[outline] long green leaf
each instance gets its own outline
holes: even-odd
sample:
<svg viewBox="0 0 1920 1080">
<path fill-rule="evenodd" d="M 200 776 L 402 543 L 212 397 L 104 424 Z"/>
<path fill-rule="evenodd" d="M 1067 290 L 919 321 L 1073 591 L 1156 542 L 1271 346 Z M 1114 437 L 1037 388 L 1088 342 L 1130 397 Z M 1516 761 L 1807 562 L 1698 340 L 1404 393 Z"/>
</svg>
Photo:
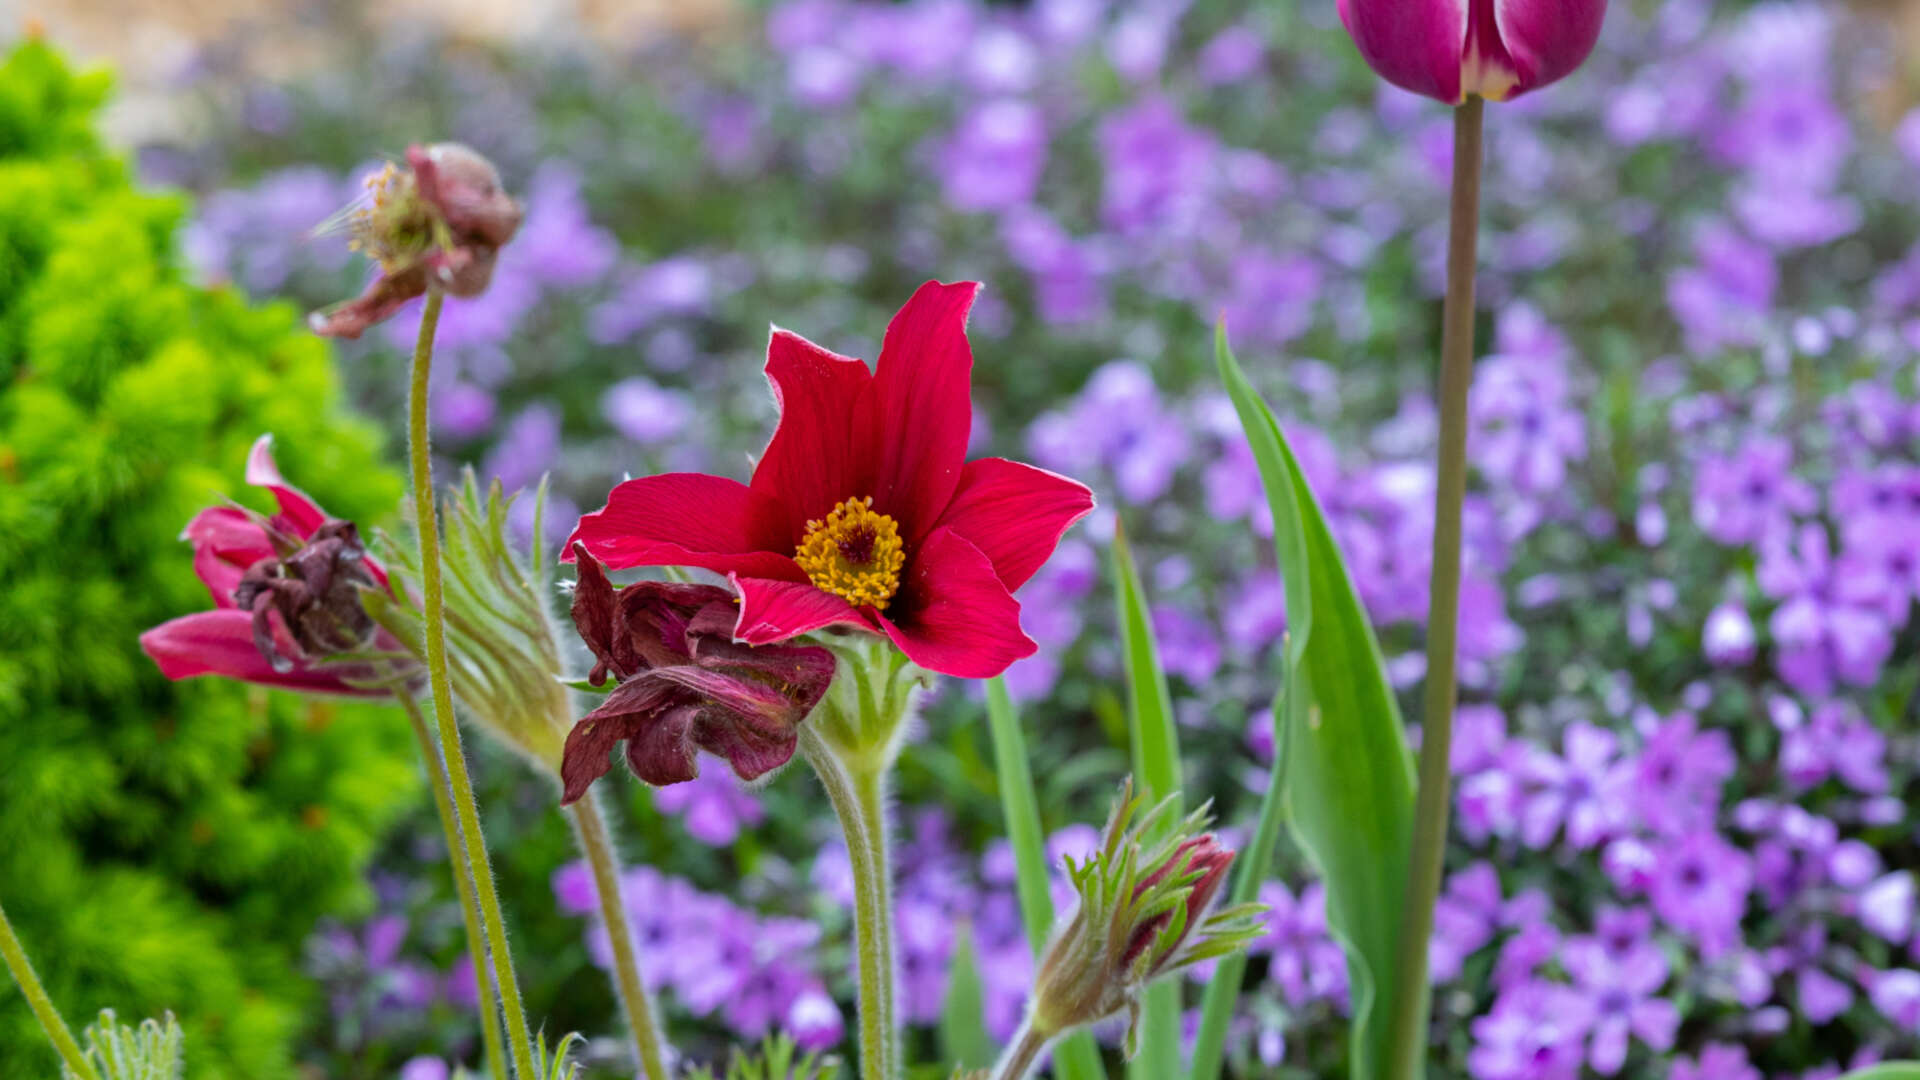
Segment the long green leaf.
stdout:
<svg viewBox="0 0 1920 1080">
<path fill-rule="evenodd" d="M 946 996 L 939 1023 L 938 1031 L 943 1063 L 973 1069 L 991 1067 L 995 1057 L 993 1042 L 986 1029 L 983 1014 L 983 986 L 971 928 L 964 925 L 960 928 L 953 953 Z"/>
<path fill-rule="evenodd" d="M 1150 806 L 1169 798 L 1175 799 L 1168 821 L 1178 820 L 1181 812 L 1179 751 L 1170 691 L 1158 654 L 1143 589 L 1123 532 L 1117 530 L 1113 544 L 1114 575 L 1117 585 L 1125 671 L 1129 695 L 1129 720 L 1135 777 Z M 1144 995 L 1144 1011 L 1137 1054 L 1129 1063 L 1128 1075 L 1135 1080 L 1171 1080 L 1181 1071 L 1181 980 L 1169 978 L 1150 985 Z"/>
<path fill-rule="evenodd" d="M 996 767 L 996 774 L 1008 835 L 1015 857 L 1018 894 L 1025 926 L 1036 957 L 1046 944 L 1054 919 L 1043 830 L 1019 717 L 1002 678 L 996 677 L 987 683 L 987 703 Z M 1055 1047 L 1055 1066 L 1062 1080 L 1105 1080 L 1104 1065 L 1091 1035 L 1083 1031 L 1068 1036 Z"/>
<path fill-rule="evenodd" d="M 1352 1000 L 1351 1078 L 1376 1080 L 1387 1063 L 1385 1019 L 1376 1008 L 1394 975 L 1413 824 L 1414 772 L 1402 722 L 1374 634 L 1319 506 L 1274 417 L 1233 359 L 1222 325 L 1215 333 L 1219 371 L 1248 437 L 1273 512 L 1276 552 L 1284 582 L 1292 648 L 1300 652 L 1287 715 L 1290 744 L 1285 776 L 1285 804 L 1293 835 L 1315 866 L 1325 886 L 1329 927 L 1342 943 L 1348 959 Z"/>
<path fill-rule="evenodd" d="M 1920 1080 L 1920 1062 L 1890 1062 L 1880 1064 L 1845 1074 L 1838 1080 Z"/>
</svg>

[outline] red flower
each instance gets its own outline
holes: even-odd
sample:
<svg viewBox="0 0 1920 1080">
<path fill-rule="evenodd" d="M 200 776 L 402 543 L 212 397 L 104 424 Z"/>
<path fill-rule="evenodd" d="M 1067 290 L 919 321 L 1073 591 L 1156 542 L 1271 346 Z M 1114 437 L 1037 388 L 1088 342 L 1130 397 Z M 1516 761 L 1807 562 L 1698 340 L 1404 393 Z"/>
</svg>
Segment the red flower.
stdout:
<svg viewBox="0 0 1920 1080">
<path fill-rule="evenodd" d="M 1081 483 L 1003 458 L 964 461 L 971 425 L 970 378 L 972 359 L 963 326 L 979 285 L 928 282 L 900 310 L 887 330 L 875 371 L 778 328 L 772 333 L 766 370 L 782 417 L 748 484 L 704 474 L 665 474 L 627 481 L 614 489 L 605 508 L 583 517 L 567 544 L 569 561 L 575 540 L 614 569 L 661 564 L 700 567 L 730 576 L 740 596 L 734 639 L 758 646 L 835 626 L 885 634 L 920 667 L 960 677 L 990 678 L 1036 649 L 1019 625 L 1019 605 L 1012 595 L 1044 563 L 1067 528 L 1093 508 L 1092 494 Z"/>
<path fill-rule="evenodd" d="M 316 667 L 318 643 L 337 644 L 342 634 L 372 633 L 353 591 L 356 581 L 386 587 L 387 573 L 361 550 L 351 525 L 330 517 L 305 494 L 285 483 L 271 455 L 271 435 L 263 435 L 251 448 L 246 471 L 247 482 L 272 492 L 280 511 L 266 518 L 233 505 L 210 507 L 194 517 L 181 537 L 194 545 L 195 571 L 211 593 L 216 609 L 171 620 L 140 635 L 141 646 L 170 680 L 212 674 L 269 686 L 319 693 L 375 697 L 388 693 L 370 684 L 375 673 L 368 667 L 336 664 Z"/>
<path fill-rule="evenodd" d="M 642 781 L 658 786 L 693 780 L 698 774 L 696 750 L 703 749 L 727 760 L 740 778 L 752 780 L 789 762 L 797 746 L 799 725 L 824 696 L 835 674 L 835 657 L 825 648 L 794 646 L 755 647 L 733 643 L 734 597 L 719 586 L 640 582 L 615 590 L 597 561 L 582 551 L 571 613 L 576 626 L 597 660 L 588 680 L 597 687 L 611 674 L 618 682 L 601 705 L 577 723 L 568 735 L 562 761 L 563 805 L 577 800 L 609 768 L 608 751 L 624 739 L 628 763 Z"/>
</svg>

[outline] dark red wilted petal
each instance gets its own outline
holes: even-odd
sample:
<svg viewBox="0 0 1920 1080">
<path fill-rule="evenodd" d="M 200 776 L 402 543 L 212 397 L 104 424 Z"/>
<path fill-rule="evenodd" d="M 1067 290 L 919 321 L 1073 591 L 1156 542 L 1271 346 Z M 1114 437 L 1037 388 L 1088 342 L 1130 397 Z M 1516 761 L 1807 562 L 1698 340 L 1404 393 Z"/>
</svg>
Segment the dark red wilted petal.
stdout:
<svg viewBox="0 0 1920 1080">
<path fill-rule="evenodd" d="M 294 663 L 288 671 L 277 671 L 254 644 L 252 614 L 229 608 L 196 613 L 169 621 L 140 635 L 140 645 L 168 679 L 176 680 L 207 675 L 222 676 L 258 684 L 306 692 L 370 698 L 387 697 L 385 690 L 358 688 L 343 681 L 337 674 Z M 289 638 L 281 642 L 281 655 L 292 655 L 293 644 Z"/>
<path fill-rule="evenodd" d="M 617 595 L 599 562 L 587 554 L 584 544 L 569 545 L 575 556 L 577 578 L 569 611 L 576 629 L 597 660 L 588 680 L 594 686 L 602 685 L 610 672 L 620 673 L 621 663 L 614 650 Z"/>
<path fill-rule="evenodd" d="M 931 281 L 921 286 L 893 318 L 885 335 L 875 374 L 878 434 L 873 494 L 875 510 L 895 517 L 910 552 L 932 531 L 959 483 L 972 423 L 970 388 L 972 357 L 964 322 L 981 286 L 972 282 L 949 284 Z"/>
<path fill-rule="evenodd" d="M 879 630 L 871 620 L 841 597 L 817 588 L 809 582 L 775 581 L 734 575 L 732 581 L 740 596 L 739 613 L 732 637 L 755 646 L 779 642 L 832 625 L 846 625 L 869 631 Z"/>
<path fill-rule="evenodd" d="M 1012 662 L 1033 654 L 1038 647 L 1019 627 L 1020 608 L 983 551 L 947 527 L 932 532 L 911 558 L 897 603 L 877 618 L 887 634 L 911 660 L 925 669 L 964 678 L 990 678 L 1003 673 Z"/>
<path fill-rule="evenodd" d="M 614 488 L 605 507 L 583 517 L 568 540 L 562 561 L 572 562 L 574 542 L 583 543 L 589 552 L 613 570 L 656 565 L 690 566 L 779 580 L 808 580 L 791 558 L 793 548 L 782 504 L 735 481 L 697 473 L 671 473 L 629 480 Z"/>
<path fill-rule="evenodd" d="M 602 704 L 575 724 L 569 733 L 564 746 L 560 771 L 563 784 L 563 805 L 570 804 L 584 795 L 592 783 L 610 770 L 609 753 L 622 741 L 643 739 L 672 706 L 671 688 L 643 682 L 632 682 L 616 687 Z M 697 773 L 688 754 L 682 765 L 683 774 L 656 781 L 642 775 L 648 782 L 671 783 L 692 779 Z"/>
<path fill-rule="evenodd" d="M 779 423 L 752 476 L 753 491 L 786 506 L 788 527 L 784 551 L 792 551 L 804 536 L 808 520 L 824 518 L 839 501 L 874 494 L 875 440 L 873 377 L 863 361 L 834 354 L 789 331 L 774 329 L 769 344 L 766 371 L 779 412 Z"/>
<path fill-rule="evenodd" d="M 987 458 L 965 464 L 959 485 L 939 525 L 951 529 L 985 552 L 1008 591 L 1017 591 L 1052 554 L 1065 530 L 1094 508 L 1092 492 L 1082 484 L 1049 471 L 1005 459 Z"/>
<path fill-rule="evenodd" d="M 394 316 L 409 302 L 425 294 L 428 284 L 428 268 L 424 265 L 417 265 L 396 273 L 379 272 L 367 285 L 359 296 L 311 313 L 308 317 L 309 329 L 318 336 L 356 340 L 369 328 Z"/>
</svg>

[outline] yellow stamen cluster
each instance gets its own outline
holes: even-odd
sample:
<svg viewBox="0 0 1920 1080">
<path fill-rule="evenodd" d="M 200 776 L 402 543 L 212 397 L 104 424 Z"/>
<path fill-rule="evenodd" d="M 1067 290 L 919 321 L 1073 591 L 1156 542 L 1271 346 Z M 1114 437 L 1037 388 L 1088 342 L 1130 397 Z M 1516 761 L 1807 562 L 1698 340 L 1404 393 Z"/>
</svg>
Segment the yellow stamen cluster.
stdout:
<svg viewBox="0 0 1920 1080">
<path fill-rule="evenodd" d="M 436 243 L 441 227 L 433 210 L 419 195 L 413 174 L 390 162 L 379 172 L 366 179 L 366 199 L 352 211 L 348 225 L 350 248 L 373 259 L 389 272 L 400 272 L 420 258 Z"/>
<path fill-rule="evenodd" d="M 872 512 L 872 497 L 847 499 L 837 504 L 824 520 L 809 520 L 806 534 L 796 552 L 795 560 L 816 587 L 843 597 L 856 607 L 870 606 L 883 611 L 898 589 L 905 558 L 904 546 L 893 517 Z"/>
</svg>

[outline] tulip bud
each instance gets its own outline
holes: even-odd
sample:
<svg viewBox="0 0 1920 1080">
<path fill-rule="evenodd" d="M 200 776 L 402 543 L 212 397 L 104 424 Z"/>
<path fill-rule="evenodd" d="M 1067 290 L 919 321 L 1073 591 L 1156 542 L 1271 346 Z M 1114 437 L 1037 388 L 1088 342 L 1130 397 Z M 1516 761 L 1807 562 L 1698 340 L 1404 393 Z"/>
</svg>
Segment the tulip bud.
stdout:
<svg viewBox="0 0 1920 1080">
<path fill-rule="evenodd" d="M 377 262 L 380 274 L 359 297 L 310 316 L 312 329 L 323 336 L 357 338 L 366 328 L 387 318 L 431 286 L 460 297 L 478 296 L 489 286 L 499 249 L 512 239 L 522 220 L 522 207 L 506 193 L 493 163 L 458 142 L 409 147 L 406 170 L 391 164 L 367 181 L 368 200 L 345 217 L 352 247 Z"/>
<path fill-rule="evenodd" d="M 1598 39 L 1607 0 L 1338 0 L 1338 12 L 1364 59 L 1383 78 L 1401 88 L 1457 106 L 1472 94 L 1494 101 L 1504 101 L 1567 76 L 1587 58 Z"/>
<path fill-rule="evenodd" d="M 1080 898 L 1079 910 L 1045 950 L 1035 982 L 1028 1023 L 1031 1034 L 1045 1040 L 1124 1011 L 1136 1019 L 1140 992 L 1154 980 L 1244 947 L 1260 934 L 1260 905 L 1241 905 L 1208 915 L 1235 855 L 1204 830 L 1211 820 L 1207 806 L 1174 824 L 1171 798 L 1130 826 L 1141 804 L 1129 780 L 1124 786 L 1098 848 L 1083 863 L 1067 859 L 1067 870 Z M 1170 834 L 1150 844 L 1146 838 L 1161 831 Z M 1129 1054 L 1135 1037 L 1130 1026 Z"/>
</svg>

